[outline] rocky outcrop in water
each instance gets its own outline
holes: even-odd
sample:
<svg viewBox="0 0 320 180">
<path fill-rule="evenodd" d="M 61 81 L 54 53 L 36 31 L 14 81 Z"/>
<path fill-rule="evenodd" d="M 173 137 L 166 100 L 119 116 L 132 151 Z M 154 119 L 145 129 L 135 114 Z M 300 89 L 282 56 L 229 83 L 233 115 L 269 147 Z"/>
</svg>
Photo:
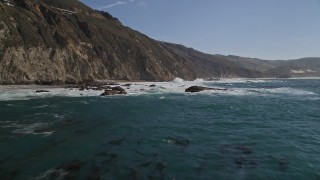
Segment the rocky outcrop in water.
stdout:
<svg viewBox="0 0 320 180">
<path fill-rule="evenodd" d="M 36 90 L 36 93 L 44 93 L 49 92 L 51 91 L 45 90 Z"/>
<path fill-rule="evenodd" d="M 188 88 L 184 91 L 186 92 L 195 93 L 195 92 L 199 92 L 207 90 L 214 90 L 223 91 L 227 91 L 227 89 L 221 88 L 212 88 L 208 87 L 196 86 L 192 86 Z"/>
<path fill-rule="evenodd" d="M 124 89 L 119 86 L 115 87 L 109 87 L 106 89 L 105 89 L 104 93 L 101 94 L 101 96 L 108 96 L 120 94 L 127 94 L 127 93 Z"/>
</svg>

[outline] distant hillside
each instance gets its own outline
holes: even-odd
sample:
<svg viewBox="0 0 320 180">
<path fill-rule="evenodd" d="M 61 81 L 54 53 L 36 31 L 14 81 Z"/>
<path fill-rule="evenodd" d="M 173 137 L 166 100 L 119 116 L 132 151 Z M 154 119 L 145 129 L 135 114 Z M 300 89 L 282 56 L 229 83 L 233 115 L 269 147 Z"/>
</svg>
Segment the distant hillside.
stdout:
<svg viewBox="0 0 320 180">
<path fill-rule="evenodd" d="M 270 77 L 320 77 L 320 58 L 305 58 L 294 60 L 263 60 L 250 58 L 246 58 L 234 56 L 222 56 L 224 57 L 240 66 L 241 67 L 245 67 L 248 69 L 253 70 L 257 70 L 263 73 L 265 76 Z"/>
<path fill-rule="evenodd" d="M 229 60 L 223 56 L 214 55 L 206 54 L 191 48 L 188 48 L 182 45 L 163 42 L 159 42 L 170 51 L 171 51 L 188 60 L 192 64 L 193 64 L 197 73 L 199 77 L 207 79 L 218 78 L 228 78 L 243 77 L 254 78 L 259 77 L 263 77 L 263 73 L 257 70 L 247 68 L 243 66 L 240 66 L 235 62 Z"/>
<path fill-rule="evenodd" d="M 320 77 L 320 58 L 305 58 L 294 60 L 265 60 L 253 58 L 248 58 L 236 56 L 212 55 L 203 53 L 198 51 L 191 48 L 188 48 L 182 45 L 169 43 L 165 42 L 160 42 L 163 46 L 175 53 L 183 57 L 192 63 L 196 67 L 195 69 L 199 76 L 206 78 L 221 77 L 276 77 L 280 78 L 297 77 Z"/>
</svg>

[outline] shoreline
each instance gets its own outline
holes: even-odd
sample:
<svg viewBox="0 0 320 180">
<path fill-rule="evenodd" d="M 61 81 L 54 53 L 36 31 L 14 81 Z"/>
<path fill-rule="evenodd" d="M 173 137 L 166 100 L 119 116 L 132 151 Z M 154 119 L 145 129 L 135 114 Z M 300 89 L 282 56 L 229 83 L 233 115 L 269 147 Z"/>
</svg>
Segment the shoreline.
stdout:
<svg viewBox="0 0 320 180">
<path fill-rule="evenodd" d="M 71 84 L 65 83 L 48 85 L 44 84 L 45 85 L 35 83 L 25 84 L 26 83 L 18 84 L 0 84 L 0 87 L 19 87 L 22 89 L 30 89 L 30 87 L 39 88 L 69 88 L 74 85 L 74 88 L 80 87 L 82 85 L 88 85 L 96 83 L 97 84 L 102 83 L 99 85 L 113 85 L 122 84 L 143 83 L 162 83 L 175 82 L 176 79 L 183 82 L 194 82 L 198 81 L 209 82 L 226 82 L 234 80 L 269 80 L 267 79 L 274 80 L 291 80 L 289 79 L 297 80 L 301 79 L 302 80 L 306 79 L 307 80 L 311 79 L 309 80 L 316 79 L 314 80 L 320 79 L 320 77 L 298 77 L 282 78 L 278 78 L 273 77 L 269 78 L 218 78 L 211 80 L 207 80 L 200 78 L 195 78 L 197 79 L 191 81 L 187 80 L 184 80 L 180 78 L 175 78 L 174 80 L 170 81 L 157 81 L 137 80 L 132 81 L 124 80 L 98 80 L 90 82 L 80 82 L 76 84 Z"/>
<path fill-rule="evenodd" d="M 173 81 L 163 82 L 139 81 L 141 82 L 116 81 L 112 84 L 105 84 L 101 83 L 97 86 L 94 84 L 77 86 L 55 85 L 0 85 L 0 101 L 21 100 L 27 100 L 36 98 L 59 97 L 89 97 L 110 96 L 114 96 L 118 97 L 123 96 L 158 95 L 160 99 L 165 99 L 166 95 L 173 94 L 187 95 L 188 96 L 196 92 L 195 94 L 214 96 L 275 96 L 285 94 L 297 96 L 315 96 L 310 98 L 319 99 L 320 92 L 313 92 L 303 89 L 298 89 L 294 87 L 287 87 L 288 79 L 281 79 L 277 78 L 269 79 L 256 78 L 252 79 L 244 78 L 241 79 L 237 78 L 224 79 L 220 81 L 205 81 L 201 79 L 198 79 L 194 81 L 185 81 L 177 78 Z M 313 81 L 314 78 L 307 78 Z M 316 78 L 318 82 L 320 78 Z"/>
</svg>

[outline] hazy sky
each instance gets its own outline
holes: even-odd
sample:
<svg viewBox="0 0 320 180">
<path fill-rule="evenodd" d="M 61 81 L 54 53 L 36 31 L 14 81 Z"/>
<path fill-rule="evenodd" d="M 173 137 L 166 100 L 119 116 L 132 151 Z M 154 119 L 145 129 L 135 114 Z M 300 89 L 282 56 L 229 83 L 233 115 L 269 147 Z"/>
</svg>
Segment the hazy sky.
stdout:
<svg viewBox="0 0 320 180">
<path fill-rule="evenodd" d="M 303 57 L 320 57 L 320 0 L 80 0 L 95 9 L 103 10 L 108 12 L 119 19 L 123 24 L 141 32 L 155 39 L 165 41 L 182 44 L 207 53 L 214 54 L 235 55 L 268 59 L 293 59 Z"/>
</svg>

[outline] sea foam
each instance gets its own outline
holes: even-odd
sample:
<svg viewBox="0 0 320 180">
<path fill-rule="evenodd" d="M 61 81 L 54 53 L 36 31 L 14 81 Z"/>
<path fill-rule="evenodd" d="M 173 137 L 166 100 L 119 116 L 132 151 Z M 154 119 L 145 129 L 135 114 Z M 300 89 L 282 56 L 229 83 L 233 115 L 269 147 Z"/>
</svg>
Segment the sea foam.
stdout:
<svg viewBox="0 0 320 180">
<path fill-rule="evenodd" d="M 37 123 L 28 124 L 12 123 L 2 126 L 2 128 L 13 128 L 14 130 L 13 129 L 12 133 L 16 134 L 20 134 L 29 135 L 27 134 L 34 135 L 38 135 L 49 136 L 55 131 L 42 131 L 36 132 L 36 130 L 48 127 L 50 125 L 47 123 L 41 123 L 37 122 Z"/>
<path fill-rule="evenodd" d="M 172 81 L 166 82 L 124 82 L 119 84 L 127 91 L 128 95 L 115 95 L 118 96 L 135 96 L 144 95 L 161 94 L 175 94 L 194 95 L 194 93 L 185 93 L 185 89 L 191 86 L 203 86 L 217 88 L 224 88 L 227 86 L 227 91 L 215 90 L 210 90 L 201 92 L 196 94 L 212 95 L 237 96 L 259 96 L 282 95 L 286 94 L 287 95 L 306 96 L 307 95 L 318 96 L 317 93 L 305 90 L 288 87 L 281 87 L 282 83 L 286 83 L 286 80 L 272 79 L 222 79 L 218 81 L 206 81 L 202 79 L 197 79 L 193 81 L 186 81 L 180 78 L 176 78 Z M 58 88 L 46 87 L 44 88 L 32 86 L 8 86 L 0 86 L 0 101 L 23 100 L 27 100 L 37 98 L 60 97 L 97 97 L 104 92 L 101 90 L 97 91 L 95 90 L 87 90 L 81 91 L 76 88 Z M 249 87 L 253 83 L 276 83 L 278 87 L 272 88 L 267 88 L 256 86 Z M 36 93 L 36 89 L 44 89 L 50 92 Z M 237 83 L 241 83 L 242 87 L 238 87 Z M 129 87 L 123 85 L 130 84 Z M 44 106 L 36 108 L 45 108 Z"/>
</svg>

